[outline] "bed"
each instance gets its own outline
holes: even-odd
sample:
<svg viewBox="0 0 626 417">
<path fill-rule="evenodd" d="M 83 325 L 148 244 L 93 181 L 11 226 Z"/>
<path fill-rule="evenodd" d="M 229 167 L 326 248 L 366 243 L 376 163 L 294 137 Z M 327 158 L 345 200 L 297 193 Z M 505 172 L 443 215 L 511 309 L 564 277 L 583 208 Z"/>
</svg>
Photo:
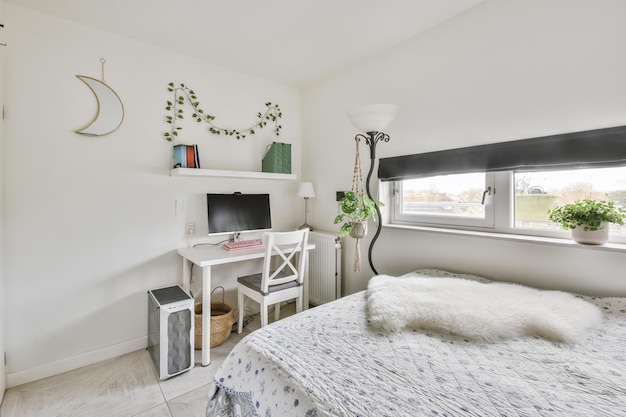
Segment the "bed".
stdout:
<svg viewBox="0 0 626 417">
<path fill-rule="evenodd" d="M 367 317 L 367 292 L 363 291 L 284 319 L 253 332 L 237 345 L 217 372 L 209 396 L 207 416 L 446 416 L 450 417 L 527 416 L 626 416 L 626 298 L 574 296 L 578 299 L 597 306 L 601 323 L 585 331 L 575 343 L 562 343 L 539 336 L 512 337 L 495 340 L 475 340 L 462 334 L 411 328 L 389 331 L 373 328 Z M 452 278 L 490 284 L 486 279 L 434 270 L 419 270 L 402 278 Z"/>
</svg>

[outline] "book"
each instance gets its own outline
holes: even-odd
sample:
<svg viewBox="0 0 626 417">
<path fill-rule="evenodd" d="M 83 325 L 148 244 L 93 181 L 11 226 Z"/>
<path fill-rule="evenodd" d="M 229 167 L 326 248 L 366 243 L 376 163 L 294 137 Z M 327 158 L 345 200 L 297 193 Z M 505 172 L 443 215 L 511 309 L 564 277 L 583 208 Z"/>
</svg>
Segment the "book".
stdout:
<svg viewBox="0 0 626 417">
<path fill-rule="evenodd" d="M 198 149 L 197 145 L 184 145 L 174 145 L 173 150 L 173 168 L 200 168 Z"/>
<path fill-rule="evenodd" d="M 193 146 L 187 146 L 186 149 L 186 155 L 187 167 L 190 168 L 195 168 L 195 151 Z"/>
<path fill-rule="evenodd" d="M 186 145 L 175 145 L 173 148 L 173 167 L 176 168 L 186 168 L 187 166 L 186 155 Z M 185 152 L 185 158 L 183 158 L 183 152 Z"/>
</svg>

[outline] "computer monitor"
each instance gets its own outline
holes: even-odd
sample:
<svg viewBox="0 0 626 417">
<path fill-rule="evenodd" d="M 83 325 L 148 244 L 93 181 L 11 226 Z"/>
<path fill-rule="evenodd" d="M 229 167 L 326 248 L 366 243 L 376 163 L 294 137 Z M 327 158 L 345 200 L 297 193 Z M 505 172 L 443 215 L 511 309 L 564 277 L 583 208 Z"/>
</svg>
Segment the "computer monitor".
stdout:
<svg viewBox="0 0 626 417">
<path fill-rule="evenodd" d="M 249 194 L 235 193 L 233 194 L 207 194 L 208 231 L 209 235 L 234 234 L 236 240 L 239 233 L 269 230 L 271 229 L 271 222 L 270 201 L 269 194 Z"/>
</svg>

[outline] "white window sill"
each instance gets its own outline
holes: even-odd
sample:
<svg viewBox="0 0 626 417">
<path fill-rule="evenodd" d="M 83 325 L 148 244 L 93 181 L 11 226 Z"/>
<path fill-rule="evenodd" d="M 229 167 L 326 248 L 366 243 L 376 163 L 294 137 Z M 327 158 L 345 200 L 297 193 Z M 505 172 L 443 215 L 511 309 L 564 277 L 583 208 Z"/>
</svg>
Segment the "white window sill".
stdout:
<svg viewBox="0 0 626 417">
<path fill-rule="evenodd" d="M 577 243 L 570 239 L 553 238 L 547 237 L 522 235 L 480 231 L 419 226 L 399 224 L 383 224 L 384 228 L 419 231 L 421 232 L 467 236 L 480 238 L 504 240 L 508 241 L 564 247 L 571 247 L 581 249 L 626 253 L 626 244 L 616 243 L 609 243 L 602 245 L 586 245 Z"/>
</svg>

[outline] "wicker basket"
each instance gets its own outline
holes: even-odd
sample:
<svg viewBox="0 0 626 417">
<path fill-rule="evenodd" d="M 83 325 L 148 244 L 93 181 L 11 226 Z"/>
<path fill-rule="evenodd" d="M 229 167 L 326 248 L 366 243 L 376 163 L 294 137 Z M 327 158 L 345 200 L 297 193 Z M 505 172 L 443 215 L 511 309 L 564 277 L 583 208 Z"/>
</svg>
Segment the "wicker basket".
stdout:
<svg viewBox="0 0 626 417">
<path fill-rule="evenodd" d="M 219 345 L 226 341 L 231 334 L 232 326 L 235 321 L 232 307 L 224 302 L 225 289 L 219 285 L 211 291 L 211 295 L 218 289 L 222 290 L 222 302 L 211 302 L 211 324 L 210 347 L 214 347 Z M 202 349 L 202 302 L 195 304 L 195 335 L 194 345 L 195 349 Z"/>
</svg>

